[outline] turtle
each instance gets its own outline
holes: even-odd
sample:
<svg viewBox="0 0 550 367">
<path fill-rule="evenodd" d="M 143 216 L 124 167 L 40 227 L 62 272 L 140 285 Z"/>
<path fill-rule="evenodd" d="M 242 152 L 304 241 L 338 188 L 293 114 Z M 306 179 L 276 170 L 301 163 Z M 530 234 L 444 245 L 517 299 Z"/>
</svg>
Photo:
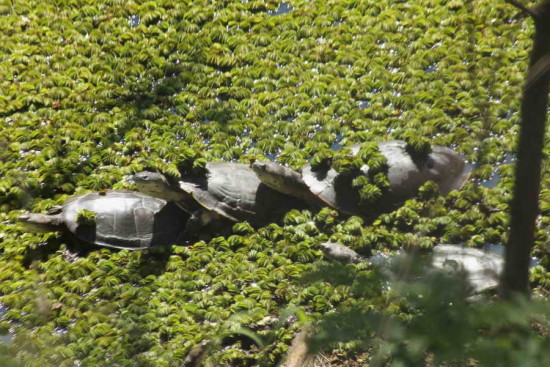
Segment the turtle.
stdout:
<svg viewBox="0 0 550 367">
<path fill-rule="evenodd" d="M 186 231 L 191 236 L 206 226 L 213 224 L 215 230 L 222 228 L 228 223 L 246 221 L 255 226 L 262 226 L 279 220 L 289 211 L 293 209 L 303 209 L 308 206 L 299 199 L 274 190 L 263 184 L 251 168 L 245 164 L 230 162 L 208 162 L 205 167 L 206 174 L 202 175 L 184 175 L 180 180 L 175 180 L 159 172 L 141 171 L 127 178 L 136 184 L 137 190 L 148 195 L 176 202 L 181 208 L 191 214 Z"/>
<path fill-rule="evenodd" d="M 294 196 L 303 200 L 314 206 L 327 206 L 349 215 L 367 216 L 380 211 L 387 211 L 395 208 L 395 206 L 416 195 L 419 187 L 430 180 L 437 184 L 442 195 L 447 195 L 450 191 L 461 188 L 468 178 L 464 160 L 454 151 L 448 147 L 434 146 L 431 153 L 424 156 L 411 156 L 407 147 L 407 142 L 396 140 L 378 143 L 379 152 L 387 159 L 389 188 L 376 203 L 376 205 L 371 207 L 360 205 L 359 193 L 352 187 L 350 175 L 340 174 L 332 168 L 324 169 L 316 169 L 309 164 L 305 165 L 299 172 L 271 161 L 256 161 L 252 163 L 251 167 L 263 183 L 272 188 L 285 194 Z M 358 144 L 349 147 L 353 155 L 358 153 L 362 145 Z M 360 170 L 363 175 L 368 175 L 368 166 L 363 166 Z"/>
<path fill-rule="evenodd" d="M 431 258 L 431 263 L 434 268 L 440 269 L 452 275 L 456 275 L 463 274 L 471 289 L 472 293 L 480 293 L 498 287 L 500 278 L 504 267 L 504 260 L 502 255 L 473 248 L 470 248 L 458 245 L 439 244 L 434 246 Z"/>
<path fill-rule="evenodd" d="M 55 207 L 46 214 L 38 213 L 26 213 L 19 216 L 18 221 L 26 230 L 37 232 L 65 231 L 83 241 L 101 246 L 120 249 L 141 250 L 154 246 L 164 246 L 183 242 L 183 232 L 189 215 L 172 202 L 148 196 L 138 192 L 122 190 L 108 190 L 74 196 L 66 200 L 62 206 Z M 78 218 L 84 210 L 94 213 L 90 221 L 83 221 Z"/>
<path fill-rule="evenodd" d="M 338 243 L 330 242 L 324 242 L 319 245 L 321 250 L 328 258 L 333 259 L 339 261 L 343 263 L 358 263 L 366 260 L 355 251 L 347 246 Z"/>
<path fill-rule="evenodd" d="M 504 260 L 501 254 L 463 246 L 459 245 L 443 244 L 436 244 L 429 255 L 431 267 L 442 271 L 452 276 L 463 276 L 470 287 L 470 293 L 475 294 L 481 293 L 496 288 L 499 284 L 499 280 L 503 271 L 504 264 Z M 339 261 L 346 264 L 366 261 L 380 268 L 387 268 L 390 263 L 390 257 L 378 253 L 366 259 L 347 246 L 338 243 L 328 242 L 320 243 L 321 250 L 331 259 Z M 399 252 L 403 255 L 403 250 Z"/>
</svg>

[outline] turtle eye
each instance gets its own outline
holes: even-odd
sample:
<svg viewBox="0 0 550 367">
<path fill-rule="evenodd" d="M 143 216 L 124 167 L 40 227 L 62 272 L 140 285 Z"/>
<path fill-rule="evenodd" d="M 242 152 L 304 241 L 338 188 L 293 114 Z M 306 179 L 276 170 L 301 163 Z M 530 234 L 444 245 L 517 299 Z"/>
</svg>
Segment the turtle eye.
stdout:
<svg viewBox="0 0 550 367">
<path fill-rule="evenodd" d="M 142 172 L 135 174 L 135 177 L 141 180 L 146 181 L 150 180 L 150 174 L 147 172 Z"/>
<path fill-rule="evenodd" d="M 426 161 L 426 166 L 430 169 L 434 167 L 435 165 L 435 161 L 432 157 L 428 157 Z"/>
</svg>

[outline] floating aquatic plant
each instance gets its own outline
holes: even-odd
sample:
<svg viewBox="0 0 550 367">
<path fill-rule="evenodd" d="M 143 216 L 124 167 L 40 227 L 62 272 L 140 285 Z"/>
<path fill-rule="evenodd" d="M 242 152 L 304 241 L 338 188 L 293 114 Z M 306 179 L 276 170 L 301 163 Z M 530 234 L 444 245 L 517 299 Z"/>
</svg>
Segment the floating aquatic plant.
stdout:
<svg viewBox="0 0 550 367">
<path fill-rule="evenodd" d="M 86 226 L 90 226 L 95 225 L 96 217 L 96 213 L 92 211 L 84 209 L 77 211 L 77 213 L 76 222 L 81 225 Z"/>
<path fill-rule="evenodd" d="M 0 156 L 0 302 L 9 309 L 1 318 L 0 328 L 9 322 L 16 334 L 8 348 L 11 355 L 23 364 L 60 365 L 100 365 L 107 360 L 123 365 L 179 366 L 194 345 L 223 333 L 223 323 L 237 310 L 254 314 L 240 324 L 263 333 L 262 320 L 278 317 L 282 308 L 295 303 L 313 317 L 356 301 L 346 289 L 324 283 L 303 287 L 294 282 L 323 257 L 315 245 L 324 240 L 339 241 L 368 257 L 373 250 L 389 251 L 405 246 L 431 247 L 436 242 L 466 243 L 471 246 L 505 241 L 514 162 L 496 168 L 504 153 L 514 150 L 520 96 L 533 29 L 508 4 L 480 1 L 472 12 L 466 3 L 365 1 L 287 2 L 292 11 L 272 17 L 282 2 L 257 0 L 198 3 L 165 0 L 146 2 L 108 0 L 53 3 L 16 0 L 0 6 Z M 330 157 L 343 170 L 363 167 L 382 170 L 357 183 L 373 195 L 385 185 L 382 161 L 373 158 L 355 162 L 344 150 L 334 154 L 330 144 L 347 145 L 400 138 L 405 134 L 421 153 L 427 151 L 426 141 L 453 147 L 480 166 L 471 176 L 485 179 L 496 169 L 502 177 L 493 190 L 470 184 L 443 200 L 429 183 L 419 190 L 419 198 L 368 223 L 356 218 L 345 218 L 330 210 L 289 213 L 284 224 L 255 229 L 239 223 L 231 236 L 174 248 L 169 256 L 91 249 L 81 251 L 54 234 L 24 234 L 10 224 L 24 208 L 41 213 L 63 202 L 73 194 L 122 186 L 124 176 L 149 167 L 173 174 L 199 172 L 207 160 L 235 160 L 247 162 L 278 152 L 277 160 L 298 169 L 310 158 L 322 162 Z M 226 337 L 212 354 L 212 364 L 274 365 L 286 350 L 295 327 L 290 321 L 273 337 L 270 348 L 260 351 L 244 338 Z M 535 253 L 542 258 L 532 277 L 537 287 L 548 286 L 548 194 L 543 190 Z M 364 276 L 358 265 L 351 265 L 353 275 Z"/>
</svg>

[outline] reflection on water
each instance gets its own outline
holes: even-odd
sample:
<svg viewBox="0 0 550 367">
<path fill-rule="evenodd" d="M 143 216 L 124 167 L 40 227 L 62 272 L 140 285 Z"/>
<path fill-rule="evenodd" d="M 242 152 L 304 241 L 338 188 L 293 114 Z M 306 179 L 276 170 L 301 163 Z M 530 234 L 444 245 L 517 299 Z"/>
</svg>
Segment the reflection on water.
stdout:
<svg viewBox="0 0 550 367">
<path fill-rule="evenodd" d="M 9 344 L 13 339 L 15 335 L 12 331 L 12 329 L 9 329 L 7 333 L 1 333 L 4 331 L 0 330 L 0 344 Z M 9 308 L 6 307 L 2 304 L 0 304 L 0 321 L 4 320 L 4 316 L 7 312 Z"/>
<path fill-rule="evenodd" d="M 432 73 L 437 71 L 437 66 L 434 64 L 433 64 L 429 66 L 423 71 L 426 73 Z"/>
<path fill-rule="evenodd" d="M 516 162 L 516 156 L 511 153 L 504 153 L 504 159 L 494 165 L 494 170 L 489 179 L 481 181 L 477 181 L 479 185 L 487 188 L 492 188 L 496 187 L 501 178 L 499 171 L 498 173 L 498 168 L 504 165 L 511 164 Z M 476 167 L 478 163 L 471 163 L 467 162 L 466 167 L 467 172 L 473 171 Z"/>
<path fill-rule="evenodd" d="M 271 161 L 276 161 L 278 157 L 278 153 L 268 153 L 264 154 L 265 155 L 263 156 Z"/>
<path fill-rule="evenodd" d="M 140 17 L 137 15 L 133 15 L 128 18 L 129 25 L 130 23 L 131 28 L 134 28 L 140 25 L 141 21 Z"/>
<path fill-rule="evenodd" d="M 505 247 L 503 244 L 499 243 L 495 244 L 486 244 L 483 246 L 483 250 L 489 252 L 495 253 L 504 257 Z M 539 260 L 535 257 L 531 257 L 529 267 L 534 267 L 539 265 Z"/>
<path fill-rule="evenodd" d="M 358 105 L 360 109 L 364 109 L 367 108 L 371 106 L 371 103 L 369 101 L 365 100 L 359 100 L 358 103 Z"/>
<path fill-rule="evenodd" d="M 336 151 L 340 150 L 343 146 L 340 142 L 341 142 L 344 137 L 344 135 L 342 134 L 337 134 L 334 142 L 330 147 L 331 150 Z"/>
<path fill-rule="evenodd" d="M 274 11 L 269 11 L 268 14 L 272 16 L 280 15 L 288 13 L 292 11 L 293 9 L 290 4 L 282 2 L 282 3 L 279 4 L 278 8 Z"/>
</svg>

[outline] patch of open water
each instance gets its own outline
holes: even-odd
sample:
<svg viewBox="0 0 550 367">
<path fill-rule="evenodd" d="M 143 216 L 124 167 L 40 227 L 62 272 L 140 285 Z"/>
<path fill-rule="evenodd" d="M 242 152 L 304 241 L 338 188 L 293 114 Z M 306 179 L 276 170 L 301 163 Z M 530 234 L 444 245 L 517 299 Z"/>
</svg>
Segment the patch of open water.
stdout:
<svg viewBox="0 0 550 367">
<path fill-rule="evenodd" d="M 498 170 L 499 167 L 504 165 L 511 164 L 516 162 L 516 156 L 511 153 L 504 153 L 504 159 L 494 165 L 494 170 L 489 179 L 481 181 L 477 181 L 479 185 L 487 188 L 492 188 L 496 187 L 501 178 L 501 176 Z M 477 163 L 472 163 L 468 162 L 466 165 L 467 172 L 472 172 L 477 165 Z"/>
<path fill-rule="evenodd" d="M 141 20 L 139 16 L 137 15 L 133 15 L 128 18 L 129 25 L 130 23 L 131 28 L 134 28 L 140 25 L 141 24 Z"/>
<path fill-rule="evenodd" d="M 491 252 L 500 255 L 504 258 L 505 251 L 505 247 L 502 243 L 499 243 L 495 244 L 485 244 L 482 249 L 487 252 Z M 534 267 L 539 265 L 539 260 L 535 257 L 531 257 L 529 267 Z"/>
<path fill-rule="evenodd" d="M 272 16 L 282 15 L 283 14 L 290 13 L 293 9 L 291 5 L 287 3 L 283 2 L 281 2 L 276 10 L 272 11 L 268 11 L 268 14 Z"/>
<path fill-rule="evenodd" d="M 11 328 L 10 328 L 7 333 L 8 334 L 0 334 L 0 344 L 7 344 L 11 343 L 11 342 L 15 336 L 15 332 L 14 334 Z M 2 304 L 0 304 L 0 321 L 3 320 L 4 316 L 7 312 L 8 308 Z"/>
</svg>

